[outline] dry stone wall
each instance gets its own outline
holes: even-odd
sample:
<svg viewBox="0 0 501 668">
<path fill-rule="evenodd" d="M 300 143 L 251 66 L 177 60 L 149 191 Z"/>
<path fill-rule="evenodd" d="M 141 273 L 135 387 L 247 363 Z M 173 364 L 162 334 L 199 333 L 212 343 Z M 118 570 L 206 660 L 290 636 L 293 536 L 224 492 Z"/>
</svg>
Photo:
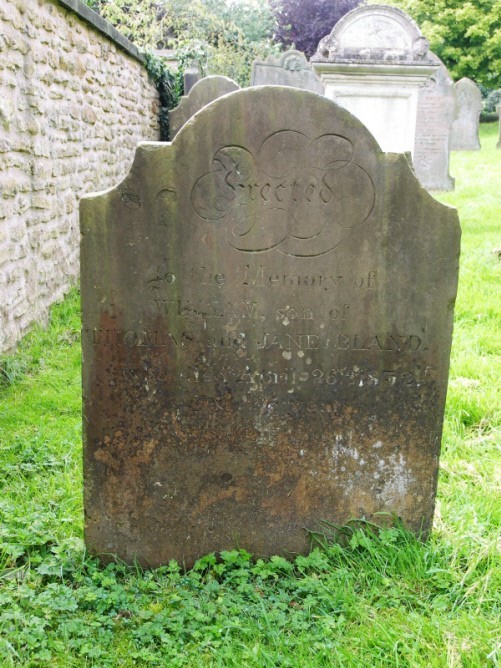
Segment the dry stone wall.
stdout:
<svg viewBox="0 0 501 668">
<path fill-rule="evenodd" d="M 79 270 L 78 199 L 85 193 L 113 186 L 128 173 L 138 140 L 159 140 L 158 96 L 138 53 L 130 43 L 78 0 L 11 0 L 0 3 L 0 352 L 11 350 L 34 322 L 44 322 L 49 306 L 62 297 L 76 280 Z"/>
</svg>

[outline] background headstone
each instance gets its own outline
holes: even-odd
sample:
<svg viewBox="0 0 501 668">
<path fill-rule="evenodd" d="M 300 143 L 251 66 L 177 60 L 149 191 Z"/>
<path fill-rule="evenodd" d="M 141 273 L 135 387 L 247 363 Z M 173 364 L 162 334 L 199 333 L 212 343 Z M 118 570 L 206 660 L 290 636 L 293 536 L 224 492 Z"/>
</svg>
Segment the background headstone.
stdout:
<svg viewBox="0 0 501 668">
<path fill-rule="evenodd" d="M 384 155 L 363 124 L 327 98 L 294 88 L 257 86 L 225 96 L 202 109 L 170 144 L 140 143 L 130 175 L 113 190 L 85 198 L 81 204 L 84 422 L 86 543 L 90 552 L 153 566 L 176 559 L 188 567 L 204 553 L 242 547 L 257 555 L 305 553 L 310 546 L 306 530 L 322 530 L 324 519 L 339 525 L 357 516 L 385 524 L 393 513 L 414 531 L 427 533 L 432 522 L 457 281 L 460 230 L 456 211 L 437 202 L 419 185 L 405 155 Z"/>
<path fill-rule="evenodd" d="M 190 89 L 188 94 L 182 97 L 178 106 L 169 112 L 169 126 L 171 139 L 175 136 L 183 125 L 196 113 L 205 106 L 216 99 L 222 96 L 239 89 L 238 84 L 230 78 L 222 76 L 208 76 L 196 82 Z"/>
<path fill-rule="evenodd" d="M 498 111 L 499 133 L 499 137 L 497 145 L 496 143 L 496 148 L 501 148 L 501 104 L 500 104 L 496 107 L 497 113 Z"/>
<path fill-rule="evenodd" d="M 477 150 L 481 148 L 479 137 L 479 119 L 483 106 L 482 96 L 479 88 L 470 78 L 463 78 L 454 84 L 455 102 L 455 116 L 452 124 L 451 137 L 451 150 Z"/>
<path fill-rule="evenodd" d="M 324 86 L 311 69 L 311 67 L 306 57 L 302 52 L 295 50 L 290 50 L 276 57 L 271 54 L 266 61 L 254 61 L 252 67 L 251 82 L 251 86 L 264 85 L 281 85 L 294 87 L 315 92 L 320 94 L 324 94 Z"/>
<path fill-rule="evenodd" d="M 200 73 L 197 71 L 188 71 L 190 70 L 184 72 L 183 78 L 184 88 L 184 96 L 187 96 L 193 87 L 200 79 Z"/>
<path fill-rule="evenodd" d="M 454 116 L 455 101 L 453 83 L 446 67 L 441 62 L 438 57 L 433 55 L 439 65 L 438 69 L 419 91 L 415 141 L 413 156 L 413 161 L 416 174 L 423 186 L 430 190 L 438 190 L 449 191 L 454 189 L 454 180 L 449 173 L 451 127 Z"/>
</svg>

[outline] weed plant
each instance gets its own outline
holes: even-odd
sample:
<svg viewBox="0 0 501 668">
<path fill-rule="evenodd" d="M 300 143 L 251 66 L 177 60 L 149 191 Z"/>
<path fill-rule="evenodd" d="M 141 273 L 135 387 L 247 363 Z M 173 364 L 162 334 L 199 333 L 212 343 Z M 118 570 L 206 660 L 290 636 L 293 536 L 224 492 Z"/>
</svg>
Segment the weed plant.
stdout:
<svg viewBox="0 0 501 668">
<path fill-rule="evenodd" d="M 324 536 L 313 537 L 313 551 L 290 562 L 281 557 L 255 561 L 243 550 L 206 555 L 187 573 L 174 562 L 151 572 L 114 563 L 104 567 L 86 554 L 82 539 L 81 432 L 79 302 L 76 290 L 52 310 L 49 327 L 26 336 L 15 355 L 0 358 L 0 666 L 84 666 L 295 667 L 480 667 L 500 665 L 500 566 L 498 545 L 500 519 L 499 474 L 500 347 L 499 286 L 501 240 L 497 236 L 500 218 L 501 152 L 495 150 L 496 126 L 482 126 L 482 151 L 453 154 L 451 170 L 457 181 L 457 191 L 439 196 L 442 201 L 458 206 L 463 229 L 461 271 L 434 533 L 427 543 L 421 543 L 400 527 L 366 531 L 361 523 L 343 528 L 341 542 L 327 523 Z"/>
</svg>

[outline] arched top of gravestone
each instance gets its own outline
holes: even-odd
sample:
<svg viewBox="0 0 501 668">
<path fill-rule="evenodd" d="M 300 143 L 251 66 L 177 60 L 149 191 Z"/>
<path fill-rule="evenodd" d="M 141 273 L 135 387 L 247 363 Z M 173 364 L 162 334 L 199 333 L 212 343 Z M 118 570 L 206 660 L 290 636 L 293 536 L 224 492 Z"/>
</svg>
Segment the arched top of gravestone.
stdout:
<svg viewBox="0 0 501 668">
<path fill-rule="evenodd" d="M 312 57 L 312 61 L 321 62 L 355 61 L 394 63 L 419 63 L 426 64 L 430 63 L 429 44 L 417 25 L 407 14 L 396 8 L 383 5 L 371 5 L 357 8 L 348 13 L 335 25 L 330 34 L 320 41 L 316 54 Z"/>
<path fill-rule="evenodd" d="M 169 119 L 170 135 L 172 139 L 179 131 L 182 126 L 197 112 L 209 103 L 222 96 L 234 91 L 239 90 L 239 85 L 234 81 L 228 77 L 215 75 L 206 77 L 195 83 L 190 90 L 188 95 L 182 97 L 179 105 L 174 109 L 169 112 Z"/>
<path fill-rule="evenodd" d="M 318 77 L 314 74 L 308 61 L 304 53 L 291 49 L 277 56 L 271 55 L 264 61 L 255 60 L 252 65 L 251 86 L 266 85 L 282 85 L 300 88 L 321 94 L 324 94 L 324 87 Z"/>
</svg>

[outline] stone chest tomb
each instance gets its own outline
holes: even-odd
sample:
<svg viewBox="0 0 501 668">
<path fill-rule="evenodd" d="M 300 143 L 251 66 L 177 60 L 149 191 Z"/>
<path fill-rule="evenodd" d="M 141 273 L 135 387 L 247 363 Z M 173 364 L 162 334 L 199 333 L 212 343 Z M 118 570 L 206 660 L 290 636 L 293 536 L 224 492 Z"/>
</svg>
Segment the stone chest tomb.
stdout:
<svg viewBox="0 0 501 668">
<path fill-rule="evenodd" d="M 175 559 L 189 566 L 204 553 L 242 547 L 257 555 L 305 553 L 310 545 L 307 530 L 321 530 L 323 519 L 337 523 L 361 517 L 387 523 L 392 513 L 417 533 L 429 531 L 432 521 L 457 280 L 460 231 L 456 211 L 436 202 L 418 183 L 404 155 L 385 155 L 360 121 L 325 97 L 293 88 L 269 86 L 234 92 L 201 109 L 181 130 L 171 144 L 140 143 L 130 175 L 114 189 L 84 198 L 81 205 L 84 386 L 86 543 L 91 552 L 154 566 Z"/>
</svg>

